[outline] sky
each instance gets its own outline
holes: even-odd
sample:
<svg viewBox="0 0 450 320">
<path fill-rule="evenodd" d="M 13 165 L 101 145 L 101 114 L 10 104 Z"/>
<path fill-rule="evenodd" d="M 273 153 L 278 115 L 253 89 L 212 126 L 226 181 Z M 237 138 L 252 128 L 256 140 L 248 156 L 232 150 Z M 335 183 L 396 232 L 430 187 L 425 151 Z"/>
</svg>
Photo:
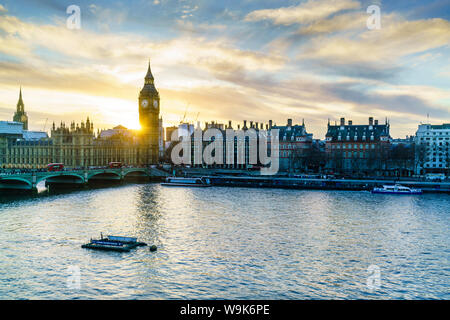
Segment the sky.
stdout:
<svg viewBox="0 0 450 320">
<path fill-rule="evenodd" d="M 52 122 L 79 122 L 89 117 L 95 128 L 106 129 L 120 124 L 130 128 L 138 128 L 138 98 L 150 60 L 156 86 L 161 96 L 161 114 L 165 126 L 176 125 L 185 117 L 185 121 L 241 122 L 245 120 L 267 123 L 269 119 L 282 126 L 291 117 L 295 124 L 305 120 L 306 128 L 318 139 L 324 139 L 328 118 L 333 123 L 343 116 L 355 124 L 366 124 L 371 116 L 383 123 L 388 117 L 391 127 L 391 137 L 397 138 L 415 134 L 418 124 L 427 122 L 438 124 L 450 121 L 450 0 L 417 1 L 413 0 L 382 1 L 378 0 L 223 0 L 140 0 L 112 1 L 0 0 L 0 120 L 12 120 L 21 87 L 31 130 L 49 130 Z M 76 4 L 80 9 L 80 29 L 67 28 L 67 7 Z M 366 9 L 373 4 L 380 8 L 380 28 L 368 28 L 367 20 L 373 21 Z"/>
</svg>

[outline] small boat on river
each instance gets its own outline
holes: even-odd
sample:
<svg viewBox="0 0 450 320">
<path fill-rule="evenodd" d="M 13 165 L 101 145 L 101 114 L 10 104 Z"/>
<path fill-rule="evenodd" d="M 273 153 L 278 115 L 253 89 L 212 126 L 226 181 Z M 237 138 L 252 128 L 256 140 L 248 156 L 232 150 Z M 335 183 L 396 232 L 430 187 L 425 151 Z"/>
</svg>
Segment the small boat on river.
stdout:
<svg viewBox="0 0 450 320">
<path fill-rule="evenodd" d="M 90 242 L 81 246 L 83 248 L 99 250 L 104 250 L 124 252 L 129 252 L 130 250 L 139 246 L 146 246 L 147 244 L 143 242 L 138 242 L 136 238 L 131 237 L 113 236 L 108 235 L 105 239 L 102 234 L 100 239 L 90 239 Z"/>
<path fill-rule="evenodd" d="M 422 194 L 422 190 L 420 189 L 415 189 L 403 186 L 399 184 L 394 184 L 396 185 L 385 185 L 381 188 L 374 188 L 371 193 L 377 194 L 375 193 L 382 194 L 391 194 L 412 195 L 418 195 Z"/>
<path fill-rule="evenodd" d="M 165 182 L 162 182 L 161 185 L 166 186 L 179 186 L 198 187 L 210 187 L 211 183 L 209 179 L 207 178 L 193 178 L 173 177 L 168 177 Z"/>
</svg>

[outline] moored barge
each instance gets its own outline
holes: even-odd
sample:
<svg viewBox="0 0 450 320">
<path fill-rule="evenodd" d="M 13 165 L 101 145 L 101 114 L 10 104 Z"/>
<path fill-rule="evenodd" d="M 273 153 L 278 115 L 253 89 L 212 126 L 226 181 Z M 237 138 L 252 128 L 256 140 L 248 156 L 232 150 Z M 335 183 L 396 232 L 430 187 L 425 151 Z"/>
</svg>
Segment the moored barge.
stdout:
<svg viewBox="0 0 450 320">
<path fill-rule="evenodd" d="M 196 187 L 210 187 L 211 185 L 210 179 L 206 178 L 193 178 L 173 177 L 168 177 L 165 182 L 162 182 L 161 185 L 166 186 L 177 186 Z"/>
<path fill-rule="evenodd" d="M 108 235 L 105 239 L 101 234 L 101 239 L 90 239 L 90 242 L 81 246 L 83 248 L 98 250 L 103 250 L 125 252 L 129 252 L 130 250 L 139 246 L 146 246 L 147 244 L 143 242 L 138 242 L 136 238 L 131 237 L 113 236 Z"/>
</svg>

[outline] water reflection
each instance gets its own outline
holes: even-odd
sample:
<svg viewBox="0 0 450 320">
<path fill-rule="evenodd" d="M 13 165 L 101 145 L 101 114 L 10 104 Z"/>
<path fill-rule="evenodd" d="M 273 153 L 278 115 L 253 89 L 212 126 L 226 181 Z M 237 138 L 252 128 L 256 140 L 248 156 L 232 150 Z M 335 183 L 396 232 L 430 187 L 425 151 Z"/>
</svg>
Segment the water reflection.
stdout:
<svg viewBox="0 0 450 320">
<path fill-rule="evenodd" d="M 398 197 L 357 192 L 230 188 L 185 188 L 163 187 L 158 184 L 132 184 L 99 189 L 85 189 L 58 193 L 42 190 L 33 197 L 6 198 L 0 202 L 0 239 L 5 248 L 0 252 L 0 298 L 57 298 L 66 299 L 89 298 L 136 298 L 167 299 L 176 298 L 291 299 L 314 298 L 449 298 L 449 262 L 448 213 L 450 197 L 446 195 L 431 195 Z M 129 253 L 98 252 L 81 249 L 81 244 L 100 233 L 135 236 L 141 240 L 158 246 L 158 252 L 150 253 L 148 248 L 140 248 Z M 381 268 L 382 287 L 374 293 L 366 288 L 367 269 L 373 263 Z M 66 288 L 67 266 L 80 266 L 82 289 L 73 291 Z"/>
</svg>

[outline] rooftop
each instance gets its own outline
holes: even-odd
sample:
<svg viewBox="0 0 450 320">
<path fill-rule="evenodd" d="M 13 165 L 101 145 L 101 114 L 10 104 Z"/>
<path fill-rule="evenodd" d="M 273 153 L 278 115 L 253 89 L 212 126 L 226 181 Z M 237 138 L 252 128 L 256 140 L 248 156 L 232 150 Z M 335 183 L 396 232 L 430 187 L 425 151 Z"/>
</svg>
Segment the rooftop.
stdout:
<svg viewBox="0 0 450 320">
<path fill-rule="evenodd" d="M 7 121 L 0 121 L 0 134 L 23 135 L 23 123 L 21 122 Z"/>
</svg>

